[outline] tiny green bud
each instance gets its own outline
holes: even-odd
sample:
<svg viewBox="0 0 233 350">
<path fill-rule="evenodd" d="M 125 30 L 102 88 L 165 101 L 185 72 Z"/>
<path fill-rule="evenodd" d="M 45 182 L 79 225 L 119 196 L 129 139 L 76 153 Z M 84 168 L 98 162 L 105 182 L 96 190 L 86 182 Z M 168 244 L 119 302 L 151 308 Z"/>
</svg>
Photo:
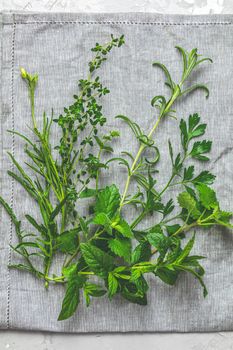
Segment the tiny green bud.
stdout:
<svg viewBox="0 0 233 350">
<path fill-rule="evenodd" d="M 21 75 L 21 76 L 23 79 L 27 79 L 27 75 L 28 77 L 26 70 L 25 69 L 21 67 L 20 69 Z"/>
</svg>

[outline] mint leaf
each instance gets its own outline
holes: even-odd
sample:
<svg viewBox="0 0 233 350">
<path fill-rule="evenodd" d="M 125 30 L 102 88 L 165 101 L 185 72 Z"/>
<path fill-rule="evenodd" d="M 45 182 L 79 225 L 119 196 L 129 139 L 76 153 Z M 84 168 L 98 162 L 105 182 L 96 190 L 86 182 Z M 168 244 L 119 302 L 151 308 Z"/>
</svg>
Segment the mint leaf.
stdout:
<svg viewBox="0 0 233 350">
<path fill-rule="evenodd" d="M 179 270 L 188 272 L 194 275 L 194 278 L 195 276 L 203 288 L 203 295 L 205 298 L 208 294 L 208 292 L 204 282 L 202 278 L 202 274 L 200 274 L 194 269 L 187 265 L 181 264 L 183 265 L 177 265 L 176 268 L 177 269 Z"/>
<path fill-rule="evenodd" d="M 84 288 L 83 286 L 85 300 L 86 302 L 87 308 L 90 305 L 91 297 L 100 297 L 106 294 L 106 290 L 105 290 L 100 286 L 96 284 L 92 283 L 85 283 Z"/>
<path fill-rule="evenodd" d="M 178 275 L 178 271 L 176 271 L 170 268 L 165 266 L 166 267 L 160 267 L 156 270 L 155 275 L 159 277 L 163 282 L 170 285 L 174 285 L 177 279 Z"/>
<path fill-rule="evenodd" d="M 129 283 L 123 288 L 122 292 L 122 296 L 126 299 L 133 303 L 135 303 L 141 305 L 147 305 L 147 298 L 146 293 L 142 295 L 141 293 L 138 293 L 137 286 L 136 288 L 135 284 Z"/>
<path fill-rule="evenodd" d="M 118 284 L 119 286 L 117 278 L 115 277 L 113 273 L 110 272 L 108 275 L 108 295 L 110 299 L 116 294 L 118 289 Z"/>
<path fill-rule="evenodd" d="M 79 237 L 80 229 L 79 227 L 77 228 L 71 229 L 62 233 L 58 236 L 57 235 L 56 244 L 56 248 L 60 250 L 60 251 L 64 253 L 73 254 L 76 250 L 79 244 Z"/>
<path fill-rule="evenodd" d="M 116 221 L 116 223 L 113 222 L 112 225 L 113 228 L 119 232 L 125 237 L 128 238 L 132 238 L 133 236 L 132 230 L 131 229 L 129 225 L 125 220 L 121 218 L 120 221 Z"/>
<path fill-rule="evenodd" d="M 173 234 L 179 230 L 181 226 L 179 224 L 175 224 L 173 225 L 166 225 L 166 229 L 169 236 L 173 235 Z"/>
<path fill-rule="evenodd" d="M 175 263 L 179 263 L 178 264 L 182 262 L 190 253 L 193 247 L 195 240 L 195 233 L 193 236 L 188 242 L 177 259 L 176 259 Z"/>
<path fill-rule="evenodd" d="M 112 234 L 111 220 L 109 218 L 105 213 L 98 213 L 94 218 L 93 222 L 96 224 L 104 226 L 106 230 L 109 234 Z"/>
<path fill-rule="evenodd" d="M 96 189 L 92 189 L 86 188 L 79 194 L 79 198 L 88 198 L 93 197 L 95 196 L 97 192 L 96 193 Z"/>
<path fill-rule="evenodd" d="M 164 257 L 168 249 L 170 244 L 170 240 L 168 236 L 167 238 L 163 233 L 159 232 L 152 232 L 147 235 L 147 238 L 150 244 L 158 250 L 161 255 L 161 257 Z"/>
<path fill-rule="evenodd" d="M 110 185 L 112 186 L 108 186 L 102 190 L 98 193 L 95 208 L 95 212 L 96 214 L 101 213 L 105 213 L 110 219 L 114 216 L 115 216 L 120 204 L 120 196 L 118 188 L 114 185 Z"/>
<path fill-rule="evenodd" d="M 62 308 L 58 318 L 59 321 L 65 320 L 72 316 L 75 312 L 77 308 L 80 301 L 80 289 L 85 281 L 85 278 L 81 276 L 77 275 L 72 275 L 70 279 L 68 280 L 66 292 L 62 304 Z"/>
<path fill-rule="evenodd" d="M 108 245 L 112 252 L 118 256 L 123 257 L 126 262 L 130 262 L 131 254 L 131 242 L 129 239 L 125 239 L 113 238 L 115 239 L 111 239 L 108 241 Z"/>
<path fill-rule="evenodd" d="M 151 255 L 151 251 L 150 244 L 146 241 L 145 241 L 136 246 L 136 247 L 132 253 L 131 261 L 133 265 L 134 264 L 141 262 L 150 260 Z"/>
<path fill-rule="evenodd" d="M 75 264 L 72 264 L 66 267 L 63 267 L 62 272 L 63 276 L 66 277 L 67 280 L 70 279 L 77 274 L 77 264 L 73 263 Z"/>
<path fill-rule="evenodd" d="M 89 267 L 91 271 L 92 271 L 101 277 L 106 277 L 109 271 L 113 270 L 113 257 L 109 255 L 100 249 L 95 246 L 90 244 L 91 243 L 81 243 L 80 248 L 81 246 L 81 251 L 85 261 Z"/>
</svg>

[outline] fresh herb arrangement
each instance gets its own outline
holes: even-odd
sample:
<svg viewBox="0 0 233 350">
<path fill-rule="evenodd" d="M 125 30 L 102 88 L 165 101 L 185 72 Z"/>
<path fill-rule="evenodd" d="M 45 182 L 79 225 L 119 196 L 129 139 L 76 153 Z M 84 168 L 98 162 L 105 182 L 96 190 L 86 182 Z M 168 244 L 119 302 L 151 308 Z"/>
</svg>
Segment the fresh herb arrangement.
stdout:
<svg viewBox="0 0 233 350">
<path fill-rule="evenodd" d="M 116 38 L 112 37 L 106 45 L 97 44 L 92 50 L 95 56 L 89 63 L 89 73 L 87 78 L 79 81 L 79 94 L 74 96 L 74 103 L 64 110 L 63 114 L 56 118 L 52 115 L 50 119 L 44 114 L 42 127 L 38 127 L 34 104 L 34 94 L 38 79 L 38 75 L 31 75 L 21 68 L 21 74 L 27 85 L 31 104 L 32 127 L 30 136 L 26 136 L 16 131 L 8 131 L 25 140 L 25 164 L 30 171 L 30 175 L 18 162 L 11 153 L 9 155 L 15 167 L 15 171 L 8 171 L 9 176 L 19 183 L 33 200 L 40 214 L 40 221 L 26 212 L 25 218 L 31 226 L 30 231 L 25 230 L 10 206 L 1 196 L 0 201 L 13 222 L 18 239 L 18 245 L 10 247 L 22 257 L 22 263 L 8 266 L 25 271 L 44 281 L 45 287 L 59 283 L 65 286 L 66 290 L 58 320 L 65 320 L 75 313 L 82 293 L 88 307 L 93 297 L 100 297 L 107 294 L 110 300 L 117 293 L 131 302 L 146 305 L 147 301 L 148 282 L 144 275 L 150 274 L 168 284 L 174 285 L 180 273 L 189 272 L 200 282 L 206 297 L 207 291 L 203 280 L 204 270 L 200 263 L 202 256 L 191 254 L 195 239 L 195 228 L 209 229 L 216 225 L 232 228 L 230 221 L 232 213 L 221 210 L 215 193 L 211 186 L 216 177 L 205 169 L 197 174 L 194 165 L 190 165 L 190 160 L 202 162 L 205 166 L 213 142 L 201 138 L 205 135 L 206 126 L 197 114 L 190 115 L 187 120 L 181 119 L 179 124 L 182 152 L 174 154 L 172 140 L 168 142 L 171 164 L 171 175 L 163 189 L 159 191 L 157 187 L 160 155 L 154 134 L 165 118 L 175 117 L 174 102 L 197 89 L 203 89 L 208 98 L 209 91 L 205 85 L 199 83 L 185 89 L 185 84 L 191 73 L 203 63 L 212 59 L 200 57 L 195 48 L 189 52 L 178 46 L 183 62 L 183 73 L 179 83 L 174 82 L 167 68 L 159 62 L 152 64 L 164 71 L 170 94 L 168 98 L 161 95 L 153 97 L 151 103 L 158 111 L 158 116 L 147 135 L 140 126 L 125 116 L 116 116 L 129 126 L 138 143 L 138 151 L 135 156 L 127 152 L 122 152 L 122 157 L 109 156 L 107 161 L 102 159 L 104 153 L 113 153 L 112 143 L 119 136 L 119 132 L 114 130 L 104 135 L 104 127 L 106 120 L 99 100 L 110 91 L 101 82 L 96 72 L 103 64 L 111 50 L 124 44 L 124 37 Z M 123 194 L 116 185 L 101 187 L 99 181 L 101 174 L 111 168 L 112 161 L 127 169 Z M 53 274 L 53 260 L 56 254 L 65 256 L 60 275 Z M 137 215 L 132 222 L 128 222 L 121 210 L 133 205 L 136 209 Z M 51 144 L 51 128 L 60 127 L 61 137 L 55 149 Z M 179 191 L 177 198 L 164 201 L 164 194 L 175 185 Z M 154 217 L 154 226 L 147 227 L 147 217 Z M 183 240 L 189 230 L 193 235 L 184 245 Z M 89 202 L 86 216 L 80 209 Z M 148 159 L 148 151 L 154 154 L 153 159 Z M 132 181 L 137 182 L 137 187 L 130 187 Z M 185 165 L 189 159 L 189 166 Z"/>
</svg>

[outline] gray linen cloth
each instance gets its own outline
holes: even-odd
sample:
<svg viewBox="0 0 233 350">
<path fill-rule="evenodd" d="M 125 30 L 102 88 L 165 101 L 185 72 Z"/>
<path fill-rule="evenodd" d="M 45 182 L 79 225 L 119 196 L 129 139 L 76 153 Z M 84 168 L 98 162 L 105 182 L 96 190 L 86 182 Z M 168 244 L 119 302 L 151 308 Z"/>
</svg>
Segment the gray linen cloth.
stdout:
<svg viewBox="0 0 233 350">
<path fill-rule="evenodd" d="M 43 14 L 3 13 L 1 17 L 2 46 L 1 73 L 1 144 L 0 163 L 1 193 L 11 204 L 20 218 L 25 211 L 33 212 L 33 204 L 20 186 L 5 174 L 11 166 L 6 151 L 12 152 L 18 160 L 23 160 L 23 143 L 18 137 L 7 134 L 6 129 L 14 129 L 27 134 L 31 121 L 26 87 L 19 74 L 20 66 L 39 74 L 39 84 L 36 94 L 36 116 L 41 119 L 44 109 L 50 114 L 52 106 L 56 115 L 72 102 L 72 95 L 77 92 L 77 80 L 86 76 L 88 62 L 92 56 L 90 49 L 96 42 L 105 43 L 111 34 L 118 35 L 125 34 L 127 44 L 111 53 L 99 73 L 112 94 L 103 99 L 104 110 L 109 119 L 108 126 L 121 130 L 121 139 L 115 146 L 116 155 L 123 149 L 134 152 L 137 146 L 129 131 L 121 122 L 114 119 L 117 114 L 128 115 L 148 130 L 155 117 L 149 101 L 156 94 L 167 93 L 162 72 L 151 65 L 156 59 L 169 66 L 176 81 L 181 73 L 179 54 L 173 46 L 180 45 L 187 49 L 197 47 L 199 52 L 213 59 L 215 64 L 202 66 L 194 76 L 193 80 L 208 83 L 211 94 L 206 101 L 203 92 L 197 92 L 176 105 L 178 118 L 187 118 L 190 113 L 198 112 L 208 124 L 207 136 L 214 141 L 211 161 L 207 165 L 217 176 L 215 186 L 224 208 L 232 210 L 233 184 L 233 167 L 232 160 L 233 138 L 233 19 L 232 15 L 192 16 L 145 14 Z M 212 229 L 198 234 L 195 252 L 209 257 L 203 262 L 206 269 L 205 281 L 210 293 L 205 300 L 199 285 L 195 279 L 184 274 L 173 288 L 153 279 L 149 280 L 151 286 L 148 298 L 148 306 L 138 306 L 116 298 L 111 302 L 104 298 L 95 300 L 87 310 L 82 304 L 74 317 L 64 322 L 57 321 L 64 289 L 58 285 L 46 291 L 42 282 L 25 273 L 7 269 L 7 264 L 18 260 L 9 248 L 9 243 L 14 244 L 16 240 L 13 225 L 1 207 L 0 236 L 0 327 L 65 332 L 117 332 L 140 331 L 146 332 L 163 331 L 212 331 L 233 330 L 233 235 L 226 230 Z M 170 119 L 161 126 L 156 136 L 157 144 L 162 146 L 160 187 L 164 184 L 169 176 L 168 169 L 167 138 L 179 140 L 178 122 Z M 114 167 L 111 176 L 104 175 L 104 182 L 115 182 L 120 185 L 124 170 Z"/>
</svg>

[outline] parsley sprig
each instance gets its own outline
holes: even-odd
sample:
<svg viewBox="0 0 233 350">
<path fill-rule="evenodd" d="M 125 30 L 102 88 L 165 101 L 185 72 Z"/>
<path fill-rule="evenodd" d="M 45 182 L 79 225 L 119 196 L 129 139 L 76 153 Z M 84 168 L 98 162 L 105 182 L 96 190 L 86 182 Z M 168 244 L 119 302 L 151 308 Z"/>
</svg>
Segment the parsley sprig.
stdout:
<svg viewBox="0 0 233 350">
<path fill-rule="evenodd" d="M 170 176 L 166 184 L 161 187 L 158 182 L 160 154 L 158 143 L 154 135 L 158 127 L 162 127 L 162 120 L 166 118 L 177 118 L 174 106 L 176 101 L 198 89 L 203 90 L 208 98 L 209 91 L 206 85 L 198 83 L 191 86 L 185 86 L 187 81 L 192 73 L 204 62 L 212 62 L 210 58 L 201 57 L 195 48 L 189 52 L 177 46 L 183 62 L 183 70 L 180 81 L 176 83 L 172 78 L 167 67 L 158 61 L 152 65 L 163 70 L 170 93 L 169 97 L 159 95 L 152 98 L 151 104 L 159 113 L 148 134 L 136 123 L 127 116 L 120 115 L 116 116 L 128 125 L 139 145 L 138 151 L 134 156 L 125 150 L 120 157 L 114 157 L 114 138 L 121 136 L 115 129 L 105 134 L 104 129 L 107 119 L 102 109 L 101 99 L 111 91 L 104 85 L 96 74 L 113 48 L 124 45 L 124 36 L 117 38 L 111 36 L 111 41 L 101 46 L 98 42 L 92 50 L 94 57 L 88 64 L 88 77 L 79 81 L 79 92 L 74 97 L 74 102 L 55 118 L 53 111 L 50 118 L 44 112 L 41 129 L 37 122 L 34 97 L 39 76 L 30 74 L 21 68 L 21 75 L 27 84 L 31 106 L 32 128 L 28 137 L 16 131 L 10 131 L 25 141 L 25 165 L 30 171 L 25 170 L 11 153 L 9 156 L 15 167 L 14 171 L 7 171 L 9 175 L 21 185 L 34 202 L 40 218 L 33 217 L 30 213 L 25 213 L 25 219 L 31 226 L 30 230 L 23 228 L 23 224 L 16 216 L 9 204 L 0 196 L 0 201 L 14 224 L 19 243 L 11 248 L 21 256 L 22 262 L 8 266 L 28 272 L 44 281 L 46 289 L 52 284 L 60 284 L 65 286 L 65 294 L 58 320 L 64 320 L 72 316 L 79 307 L 81 292 L 88 307 L 93 298 L 105 295 L 111 300 L 117 293 L 130 302 L 146 305 L 148 286 L 146 274 L 151 274 L 170 285 L 174 285 L 180 273 L 186 272 L 191 274 L 200 282 L 205 297 L 207 290 L 203 280 L 204 270 L 200 262 L 205 257 L 191 253 L 195 242 L 195 229 L 211 230 L 216 225 L 232 229 L 230 221 L 232 213 L 223 211 L 212 186 L 216 176 L 206 169 L 212 142 L 203 138 L 207 127 L 198 114 L 191 114 L 186 120 L 181 119 L 179 125 L 181 150 L 176 154 L 171 140 L 167 140 L 171 166 Z M 110 169 L 114 161 L 128 170 L 122 195 L 116 184 L 101 187 L 100 182 L 102 173 Z M 56 255 L 64 256 L 60 274 L 54 274 L 52 266 Z M 53 150 L 51 139 L 51 128 L 59 126 L 61 136 Z M 127 207 L 133 205 L 137 210 L 132 222 L 127 221 Z M 177 188 L 177 196 L 165 201 L 171 193 L 170 188 Z M 195 167 L 197 161 L 204 165 L 202 172 L 196 172 Z M 147 217 L 154 217 L 154 225 L 148 228 Z M 108 159 L 102 156 L 105 152 L 109 155 Z M 191 238 L 187 239 L 188 232 L 192 232 Z M 137 187 L 131 186 L 132 182 L 137 183 Z M 83 215 L 83 206 L 88 208 Z"/>
</svg>

